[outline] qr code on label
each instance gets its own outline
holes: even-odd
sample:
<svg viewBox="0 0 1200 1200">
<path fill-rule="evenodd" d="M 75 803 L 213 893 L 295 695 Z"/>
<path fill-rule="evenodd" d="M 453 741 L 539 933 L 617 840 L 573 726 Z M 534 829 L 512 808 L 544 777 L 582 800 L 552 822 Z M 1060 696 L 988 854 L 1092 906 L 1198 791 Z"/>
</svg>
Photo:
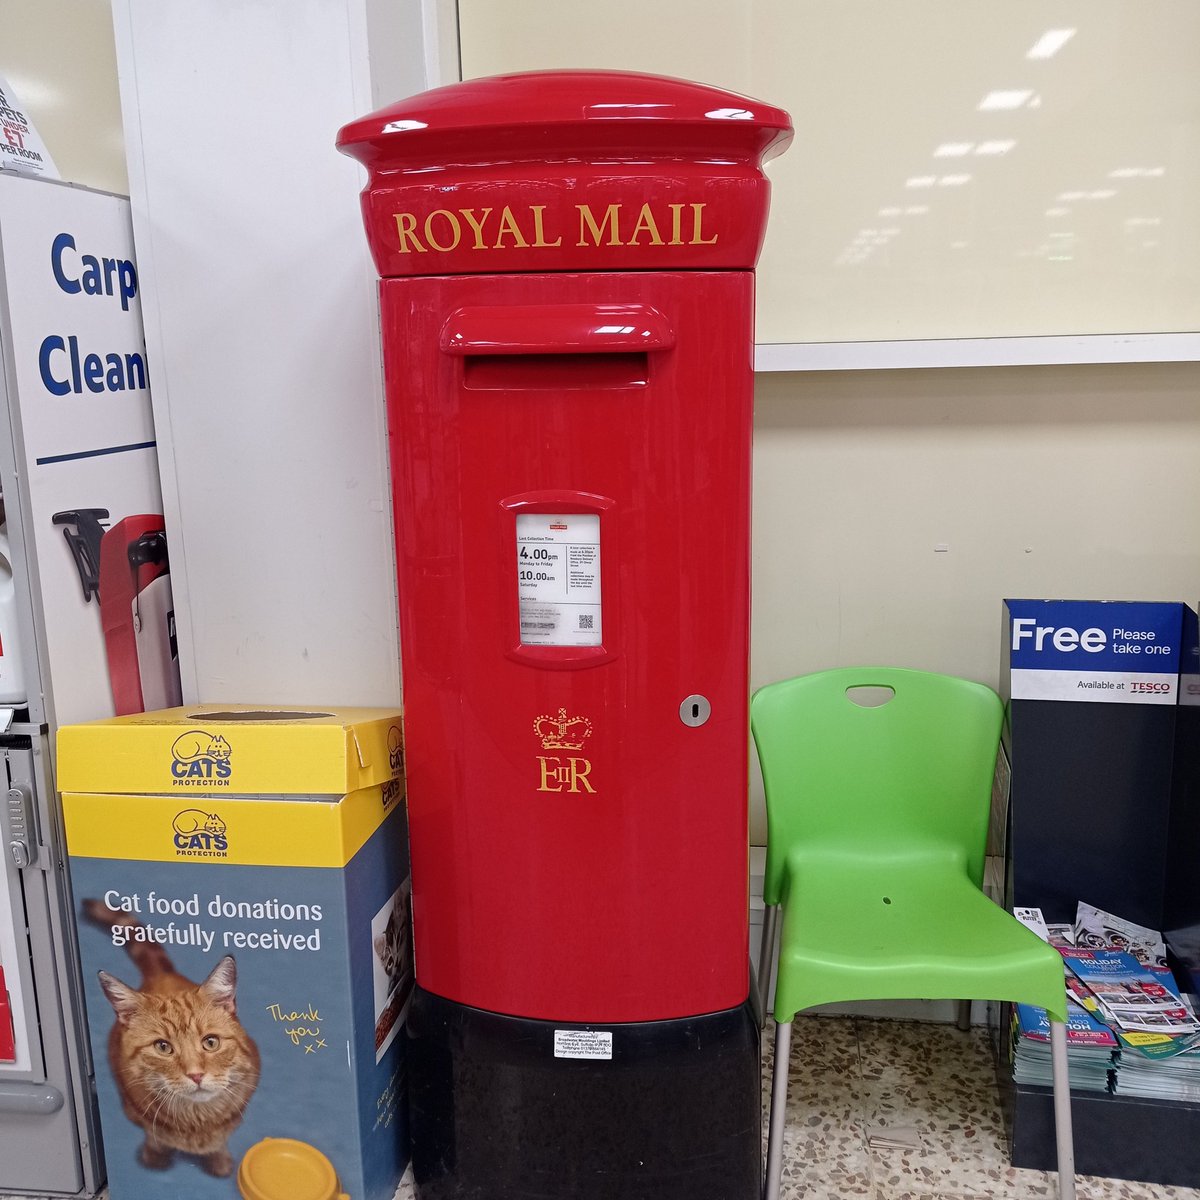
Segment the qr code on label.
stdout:
<svg viewBox="0 0 1200 1200">
<path fill-rule="evenodd" d="M 594 614 L 579 614 L 579 630 L 590 630 L 594 628 Z"/>
</svg>

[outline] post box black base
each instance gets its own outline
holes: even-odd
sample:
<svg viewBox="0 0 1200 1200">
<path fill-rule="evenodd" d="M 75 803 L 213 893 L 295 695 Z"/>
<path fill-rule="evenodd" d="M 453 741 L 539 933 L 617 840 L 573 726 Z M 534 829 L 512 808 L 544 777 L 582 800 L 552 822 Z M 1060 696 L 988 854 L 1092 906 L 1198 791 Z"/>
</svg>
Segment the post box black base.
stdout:
<svg viewBox="0 0 1200 1200">
<path fill-rule="evenodd" d="M 419 1200 L 738 1200 L 757 1200 L 761 1189 L 761 1113 L 759 1031 L 749 1000 L 735 1009 L 675 1020 L 600 1026 L 523 1019 L 465 1007 L 416 988 L 408 1020 L 411 1123 L 414 1174 Z M 612 1059 L 555 1058 L 555 1030 L 584 1030 L 612 1034 Z"/>
</svg>

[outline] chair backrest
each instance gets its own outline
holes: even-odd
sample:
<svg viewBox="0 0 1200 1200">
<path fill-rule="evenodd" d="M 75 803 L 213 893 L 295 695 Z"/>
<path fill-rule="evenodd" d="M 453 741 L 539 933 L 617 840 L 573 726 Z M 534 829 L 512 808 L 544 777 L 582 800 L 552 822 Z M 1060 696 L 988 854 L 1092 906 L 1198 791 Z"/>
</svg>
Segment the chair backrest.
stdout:
<svg viewBox="0 0 1200 1200">
<path fill-rule="evenodd" d="M 751 723 L 765 783 L 769 834 L 764 896 L 768 904 L 778 903 L 784 862 L 800 845 L 824 853 L 887 857 L 921 851 L 961 853 L 969 878 L 981 886 L 992 783 L 1003 713 L 999 697 L 986 686 L 954 677 L 900 668 L 843 668 L 812 674 L 764 686 L 751 699 Z M 891 691 L 885 702 L 868 708 L 852 698 L 861 688 Z"/>
</svg>

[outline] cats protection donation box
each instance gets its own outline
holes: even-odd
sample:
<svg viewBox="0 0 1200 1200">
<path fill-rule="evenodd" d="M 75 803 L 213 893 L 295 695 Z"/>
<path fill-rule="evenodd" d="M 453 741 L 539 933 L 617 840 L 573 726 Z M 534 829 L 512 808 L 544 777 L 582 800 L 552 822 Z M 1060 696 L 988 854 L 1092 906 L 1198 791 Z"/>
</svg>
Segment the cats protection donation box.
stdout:
<svg viewBox="0 0 1200 1200">
<path fill-rule="evenodd" d="M 59 733 L 57 759 L 111 1200 L 344 1200 L 391 1200 L 407 1161 L 403 1022 L 412 980 L 401 717 L 385 709 L 291 712 L 236 707 L 187 707 L 67 727 Z"/>
</svg>

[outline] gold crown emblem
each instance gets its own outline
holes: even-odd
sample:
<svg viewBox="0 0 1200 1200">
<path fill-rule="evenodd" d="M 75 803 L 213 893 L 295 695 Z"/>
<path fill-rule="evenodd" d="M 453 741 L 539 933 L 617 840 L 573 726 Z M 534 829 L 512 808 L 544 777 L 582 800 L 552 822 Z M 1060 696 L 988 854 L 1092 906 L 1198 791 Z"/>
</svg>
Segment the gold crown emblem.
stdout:
<svg viewBox="0 0 1200 1200">
<path fill-rule="evenodd" d="M 560 707 L 556 716 L 542 715 L 534 721 L 534 732 L 541 740 L 544 749 L 557 749 L 578 750 L 582 749 L 584 742 L 592 733 L 592 726 L 590 720 L 581 716 L 568 717 L 565 707 Z"/>
</svg>

